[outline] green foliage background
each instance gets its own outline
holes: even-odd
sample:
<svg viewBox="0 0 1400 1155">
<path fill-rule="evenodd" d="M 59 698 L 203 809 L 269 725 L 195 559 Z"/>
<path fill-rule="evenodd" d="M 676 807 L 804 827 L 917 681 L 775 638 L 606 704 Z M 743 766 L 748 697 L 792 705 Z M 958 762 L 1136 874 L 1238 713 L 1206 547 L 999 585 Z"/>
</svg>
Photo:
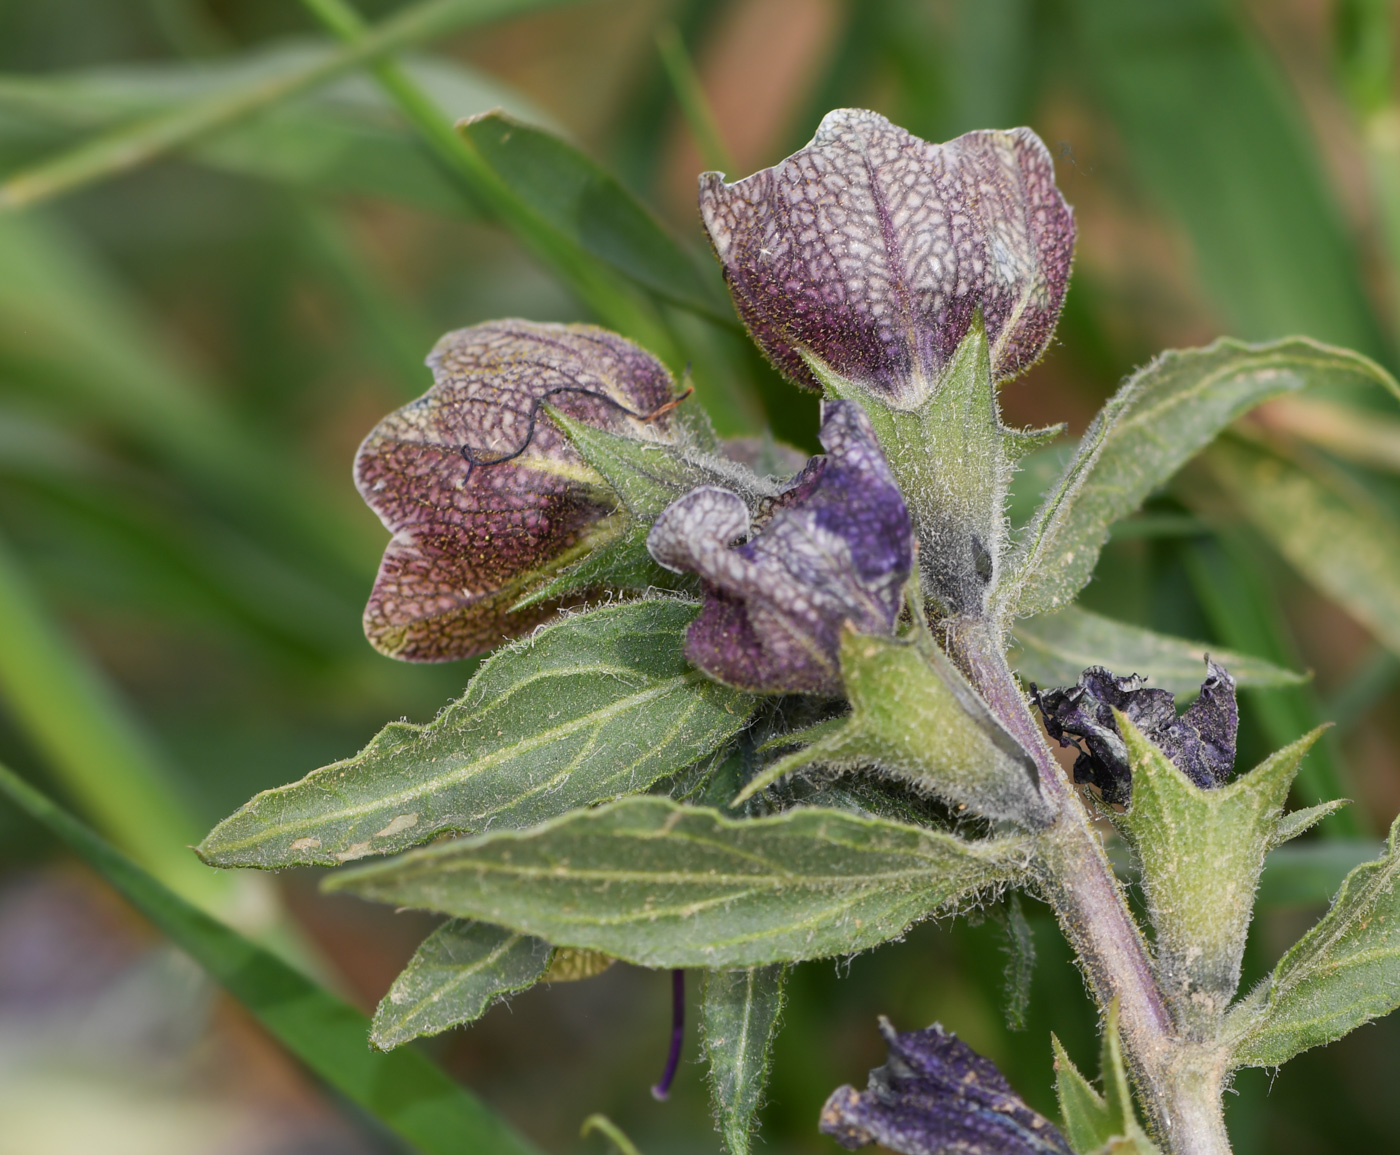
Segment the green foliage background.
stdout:
<svg viewBox="0 0 1400 1155">
<path fill-rule="evenodd" d="M 1042 365 L 1003 393 L 1009 418 L 1024 425 L 1067 420 L 1076 436 L 1121 377 L 1163 347 L 1303 334 L 1357 349 L 1395 370 L 1400 329 L 1400 132 L 1393 6 L 1383 0 L 608 0 L 458 4 L 457 25 L 497 17 L 400 55 L 399 71 L 357 72 L 268 101 L 253 117 L 188 119 L 203 101 L 310 68 L 333 49 L 310 9 L 289 0 L 14 0 L 0 11 L 0 754 L 182 894 L 225 914 L 238 911 L 244 880 L 203 870 L 185 848 L 252 794 L 357 751 L 388 718 L 425 722 L 464 685 L 467 668 L 400 666 L 370 651 L 358 621 L 384 536 L 349 484 L 353 448 L 377 418 L 429 384 L 421 359 L 441 331 L 498 316 L 601 320 L 649 343 L 678 370 L 687 364 L 722 434 L 761 431 L 815 449 L 816 402 L 776 380 L 730 323 L 693 209 L 694 174 L 729 152 L 740 176 L 800 146 L 829 107 L 868 105 L 928 139 L 1027 122 L 1049 143 L 1082 234 L 1059 341 Z M 1325 719 L 1338 723 L 1305 765 L 1300 800 L 1345 792 L 1356 805 L 1323 825 L 1290 875 L 1274 874 L 1245 959 L 1246 981 L 1261 975 L 1321 908 L 1357 838 L 1375 840 L 1399 808 L 1400 424 L 1385 399 L 1337 394 L 1326 422 L 1280 410 L 1254 438 L 1213 451 L 1113 537 L 1084 605 L 1126 620 L 1317 672 L 1310 686 L 1249 692 L 1240 760 L 1246 766 Z M 794 967 L 764 1126 L 774 1151 L 826 1151 L 815 1113 L 829 1091 L 880 1061 L 877 1012 L 909 1030 L 938 1018 L 996 1060 L 1035 1107 L 1052 1113 L 1050 1028 L 1083 1070 L 1094 1070 L 1094 1022 L 1079 979 L 1043 909 L 1027 906 L 1038 954 L 1024 1034 L 1003 1025 L 1007 933 L 996 919 L 929 927 L 846 965 Z M 620 966 L 593 980 L 532 991 L 429 1050 L 548 1151 L 601 1150 L 601 1138 L 575 1138 L 585 1115 L 606 1110 L 646 1152 L 717 1150 L 695 1064 L 664 1107 L 646 1094 L 663 1058 L 666 976 Z M 1238 1152 L 1385 1150 L 1400 1129 L 1400 1024 L 1387 1020 L 1269 1076 L 1244 1071 L 1229 1113 Z M 244 929 L 308 956 L 366 1009 L 377 1001 L 424 925 L 347 899 L 312 897 L 312 877 L 279 878 L 289 915 Z M 486 125 L 464 153 L 432 126 L 497 107 L 560 132 L 656 212 L 681 244 L 681 257 L 614 211 L 620 192 L 570 159 L 599 211 L 582 217 L 545 146 L 509 169 Z M 0 886 L 53 867 L 59 850 L 15 811 L 0 807 Z M 178 146 L 139 166 L 113 145 L 149 147 L 184 114 Z M 1011 513 L 1025 517 L 1053 467 L 1020 478 Z M 364 1115 L 351 1115 L 373 1144 L 395 1149 Z M 376 2 L 361 13 L 376 22 L 405 9 Z"/>
</svg>

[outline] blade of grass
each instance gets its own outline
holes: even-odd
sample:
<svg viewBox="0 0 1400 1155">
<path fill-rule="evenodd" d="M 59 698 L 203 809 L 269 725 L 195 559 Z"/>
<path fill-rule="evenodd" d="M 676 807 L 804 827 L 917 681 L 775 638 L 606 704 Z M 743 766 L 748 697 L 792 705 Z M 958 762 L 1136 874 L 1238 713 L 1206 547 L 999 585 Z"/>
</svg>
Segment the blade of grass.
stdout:
<svg viewBox="0 0 1400 1155">
<path fill-rule="evenodd" d="M 431 98 L 396 60 L 376 59 L 370 66 L 382 86 L 450 170 L 457 174 L 485 207 L 536 257 L 552 269 L 604 323 L 650 349 L 675 369 L 684 364 L 684 355 L 647 297 L 524 202 L 499 175 L 467 133 L 459 132 Z M 332 32 L 350 45 L 362 43 L 368 31 L 363 19 L 345 0 L 303 0 L 304 6 Z"/>
<path fill-rule="evenodd" d="M 737 168 L 726 144 L 677 26 L 667 23 L 657 34 L 658 51 L 678 104 L 703 161 L 708 168 L 732 175 L 737 174 Z"/>
<path fill-rule="evenodd" d="M 283 1045 L 324 1081 L 428 1155 L 540 1155 L 537 1148 L 417 1050 L 407 1046 L 386 1054 L 369 1049 L 369 1021 L 364 1015 L 241 935 L 194 907 L 23 781 L 8 768 L 0 764 L 0 791 L 57 837 L 232 994 Z"/>
<path fill-rule="evenodd" d="M 271 538 L 348 599 L 358 600 L 380 547 L 380 533 L 353 506 L 347 488 L 339 499 L 322 480 L 299 471 L 264 432 L 249 428 L 216 399 L 211 385 L 168 348 L 156 323 L 135 296 L 103 269 L 61 223 L 35 215 L 0 217 L 0 358 L 11 388 L 24 387 L 46 408 L 85 426 L 97 424 L 137 443 L 168 464 L 224 512 L 263 539 Z"/>
<path fill-rule="evenodd" d="M 0 185 L 0 212 L 26 207 L 142 165 L 384 55 L 462 27 L 561 3 L 569 0 L 425 0 L 394 15 L 339 52 L 308 64 L 303 68 L 183 106 L 127 127 L 119 128 L 14 175 Z"/>
<path fill-rule="evenodd" d="M 0 685 L 7 712 L 64 785 L 102 829 L 181 895 L 205 909 L 218 909 L 229 901 L 233 879 L 198 864 L 187 848 L 201 837 L 200 823 L 180 801 L 175 779 L 156 749 L 96 667 L 68 639 L 46 611 L 7 545 L 0 541 Z"/>
</svg>

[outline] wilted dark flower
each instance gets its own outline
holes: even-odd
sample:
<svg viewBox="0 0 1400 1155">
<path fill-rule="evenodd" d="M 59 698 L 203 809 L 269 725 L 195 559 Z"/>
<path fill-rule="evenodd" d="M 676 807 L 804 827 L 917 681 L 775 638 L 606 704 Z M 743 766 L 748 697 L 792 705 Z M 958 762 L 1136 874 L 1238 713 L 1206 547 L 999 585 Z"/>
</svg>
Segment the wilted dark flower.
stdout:
<svg viewBox="0 0 1400 1155">
<path fill-rule="evenodd" d="M 1035 695 L 1048 733 L 1063 745 L 1080 747 L 1074 766 L 1074 781 L 1096 785 L 1107 803 L 1126 804 L 1130 798 L 1131 774 L 1127 750 L 1113 716 L 1113 709 L 1119 710 L 1195 784 L 1205 789 L 1223 784 L 1233 770 L 1238 722 L 1234 679 L 1223 667 L 1207 658 L 1208 676 L 1196 701 L 1178 718 L 1172 694 L 1167 690 L 1146 688 L 1140 676 L 1119 677 L 1098 666 L 1085 670 L 1074 687 Z"/>
<path fill-rule="evenodd" d="M 926 396 L 981 309 L 991 347 L 993 377 L 1004 381 L 1036 362 L 1052 335 L 1068 280 L 1075 234 L 1074 217 L 1055 186 L 1051 157 L 1030 129 L 972 132 L 942 145 L 925 142 L 871 111 L 844 109 L 827 114 L 810 144 L 778 165 L 730 185 L 716 172 L 701 176 L 699 208 L 737 307 L 755 340 L 783 373 L 800 384 L 819 388 L 803 352 L 900 407 L 913 407 Z"/>
<path fill-rule="evenodd" d="M 769 520 L 752 540 L 749 510 L 738 495 L 715 486 L 696 489 L 666 508 L 651 530 L 647 546 L 658 563 L 677 572 L 697 572 L 705 581 L 705 607 L 688 632 L 686 657 L 719 680 L 755 692 L 839 693 L 841 685 L 838 654 L 841 629 L 847 622 L 862 633 L 892 634 L 912 565 L 912 534 L 908 512 L 861 409 L 847 401 L 827 403 L 820 437 L 830 456 L 815 458 L 764 514 Z"/>
<path fill-rule="evenodd" d="M 849 1150 L 876 1143 L 904 1155 L 940 1155 L 951 1151 L 967 1155 L 1071 1155 L 1071 1149 L 1057 1128 L 1018 1097 L 994 1064 L 938 1025 L 901 1035 L 882 1017 L 879 1024 L 888 1046 L 887 1064 L 870 1072 L 868 1089 L 862 1093 L 847 1085 L 834 1091 L 822 1110 L 819 1128 Z"/>
<path fill-rule="evenodd" d="M 653 356 L 620 337 L 597 327 L 505 320 L 448 333 L 427 358 L 436 382 L 427 394 L 385 418 L 365 439 L 355 461 L 355 480 L 360 492 L 394 536 L 387 548 L 363 618 L 368 638 L 381 652 L 410 661 L 446 661 L 478 654 L 532 627 L 556 608 L 547 604 L 519 614 L 508 612 L 533 583 L 585 553 L 598 538 L 607 536 L 614 505 L 604 485 L 539 408 L 546 401 L 581 422 L 646 439 L 665 438 L 674 391 L 671 374 Z"/>
</svg>

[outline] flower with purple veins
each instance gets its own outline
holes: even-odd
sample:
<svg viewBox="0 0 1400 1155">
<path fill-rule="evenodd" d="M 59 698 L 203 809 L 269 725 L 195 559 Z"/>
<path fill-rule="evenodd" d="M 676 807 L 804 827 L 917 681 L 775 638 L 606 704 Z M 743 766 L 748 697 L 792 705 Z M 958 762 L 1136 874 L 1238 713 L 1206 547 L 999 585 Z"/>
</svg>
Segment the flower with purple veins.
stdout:
<svg viewBox="0 0 1400 1155">
<path fill-rule="evenodd" d="M 1178 718 L 1172 693 L 1163 689 L 1147 688 L 1139 675 L 1120 677 L 1099 666 L 1086 669 L 1074 687 L 1040 692 L 1033 689 L 1047 732 L 1063 746 L 1081 750 L 1074 764 L 1074 781 L 1095 785 L 1106 802 L 1126 806 L 1131 796 L 1131 772 L 1128 753 L 1112 713 L 1115 709 L 1123 713 L 1197 786 L 1206 789 L 1223 785 L 1233 771 L 1238 723 L 1234 678 L 1221 666 L 1207 658 L 1208 675 L 1195 702 Z"/>
<path fill-rule="evenodd" d="M 820 388 L 807 356 L 900 408 L 914 408 L 929 394 L 981 309 L 991 347 L 992 375 L 998 382 L 1018 375 L 1040 358 L 1052 335 L 1067 285 L 1075 237 L 1074 215 L 1056 187 L 1050 153 L 1030 129 L 971 132 L 942 145 L 923 141 L 870 110 L 840 109 L 826 115 L 810 144 L 779 164 L 730 185 L 718 172 L 701 176 L 700 211 L 737 308 L 755 341 L 784 375 L 808 388 Z"/>
<path fill-rule="evenodd" d="M 361 494 L 392 534 L 364 615 L 366 635 L 379 651 L 404 660 L 432 662 L 472 657 L 525 632 L 558 609 L 557 602 L 512 613 L 530 582 L 581 556 L 603 535 L 616 506 L 602 482 L 540 408 L 547 402 L 578 421 L 641 439 L 665 439 L 676 392 L 670 373 L 655 357 L 621 337 L 597 327 L 504 320 L 447 333 L 426 359 L 436 382 L 428 393 L 386 417 L 366 438 L 355 459 L 355 480 Z"/>
<path fill-rule="evenodd" d="M 838 655 L 841 631 L 848 624 L 860 633 L 891 634 L 901 610 L 904 587 L 913 565 L 913 536 L 908 512 L 863 412 L 851 402 L 827 403 L 820 438 L 829 455 L 815 458 L 763 513 L 767 520 L 752 538 L 749 510 L 738 494 L 713 486 L 697 488 L 668 506 L 648 536 L 648 548 L 657 563 L 676 572 L 696 572 L 704 581 L 705 607 L 687 632 L 686 655 L 691 662 L 724 683 L 755 692 L 840 694 L 841 681 Z"/>
</svg>

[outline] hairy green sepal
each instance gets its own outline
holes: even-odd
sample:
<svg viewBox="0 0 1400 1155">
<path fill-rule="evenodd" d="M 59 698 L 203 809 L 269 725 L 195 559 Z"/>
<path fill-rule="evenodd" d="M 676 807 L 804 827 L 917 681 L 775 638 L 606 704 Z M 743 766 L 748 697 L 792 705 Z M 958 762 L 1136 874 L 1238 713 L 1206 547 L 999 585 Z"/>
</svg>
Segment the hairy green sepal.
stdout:
<svg viewBox="0 0 1400 1155">
<path fill-rule="evenodd" d="M 1242 952 L 1266 853 L 1272 845 L 1288 791 L 1303 756 L 1323 731 L 1318 729 L 1272 755 L 1252 771 L 1223 786 L 1205 790 L 1195 785 L 1122 714 L 1114 711 L 1132 763 L 1132 801 L 1128 812 L 1114 817 L 1137 853 L 1150 918 L 1156 931 L 1157 976 L 1180 1024 L 1197 1039 L 1211 1039 L 1239 984 Z"/>
<path fill-rule="evenodd" d="M 845 767 L 873 767 L 985 817 L 1013 820 L 1031 829 L 1045 825 L 1051 813 L 1041 794 L 1033 760 L 1005 730 L 958 669 L 921 626 L 916 627 L 910 640 L 863 635 L 847 630 L 842 637 L 840 662 L 851 713 L 802 749 L 775 762 L 747 785 L 735 801 L 739 803 L 788 772 L 816 763 Z"/>
<path fill-rule="evenodd" d="M 948 614 L 984 615 L 987 591 L 998 575 L 1007 534 L 1004 509 L 1015 461 L 1057 430 L 1026 433 L 1006 429 L 1001 423 L 986 334 L 979 314 L 931 393 L 913 410 L 899 410 L 861 386 L 836 375 L 822 361 L 808 357 L 808 363 L 828 394 L 858 402 L 869 416 L 877 438 L 909 508 L 919 548 L 919 562 L 924 593 Z"/>
</svg>

